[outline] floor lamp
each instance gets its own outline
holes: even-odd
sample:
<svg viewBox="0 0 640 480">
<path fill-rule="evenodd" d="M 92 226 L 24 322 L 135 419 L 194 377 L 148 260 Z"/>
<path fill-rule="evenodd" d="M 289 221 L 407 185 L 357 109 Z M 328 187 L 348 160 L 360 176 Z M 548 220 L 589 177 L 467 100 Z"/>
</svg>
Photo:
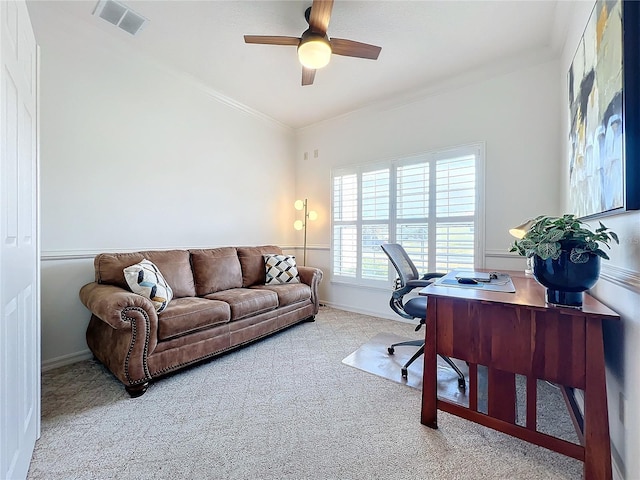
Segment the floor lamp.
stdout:
<svg viewBox="0 0 640 480">
<path fill-rule="evenodd" d="M 306 266 L 307 233 L 307 224 L 308 220 L 312 221 L 316 220 L 318 216 L 316 212 L 308 210 L 308 201 L 306 198 L 303 200 L 296 200 L 294 204 L 295 210 L 304 210 L 304 220 L 296 220 L 294 223 L 294 228 L 297 230 L 304 230 L 303 253 L 303 266 Z"/>
</svg>

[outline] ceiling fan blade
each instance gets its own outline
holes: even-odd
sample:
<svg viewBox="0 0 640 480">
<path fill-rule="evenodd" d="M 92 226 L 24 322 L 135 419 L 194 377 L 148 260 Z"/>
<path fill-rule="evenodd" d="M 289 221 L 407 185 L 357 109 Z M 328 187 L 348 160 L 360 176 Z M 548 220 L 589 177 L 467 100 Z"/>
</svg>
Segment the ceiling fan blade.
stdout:
<svg viewBox="0 0 640 480">
<path fill-rule="evenodd" d="M 334 54 L 345 56 L 355 57 L 376 60 L 378 57 L 381 50 L 381 47 L 345 39 L 331 38 L 330 41 L 332 52 Z"/>
<path fill-rule="evenodd" d="M 302 69 L 302 86 L 310 85 L 313 84 L 314 79 L 316 71 L 315 69 L 311 69 L 304 67 Z"/>
<path fill-rule="evenodd" d="M 244 35 L 245 43 L 254 44 L 282 45 L 298 46 L 300 42 L 300 38 L 296 37 L 282 36 L 264 36 L 248 35 Z"/>
<path fill-rule="evenodd" d="M 333 0 L 313 0 L 310 13 L 309 20 L 310 29 L 314 32 L 322 35 L 326 35 L 331 15 Z"/>
</svg>

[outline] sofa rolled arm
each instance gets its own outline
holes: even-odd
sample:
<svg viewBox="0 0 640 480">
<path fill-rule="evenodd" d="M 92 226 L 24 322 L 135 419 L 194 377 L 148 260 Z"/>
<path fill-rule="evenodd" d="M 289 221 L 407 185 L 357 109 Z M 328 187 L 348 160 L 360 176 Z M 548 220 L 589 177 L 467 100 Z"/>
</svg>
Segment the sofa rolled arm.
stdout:
<svg viewBox="0 0 640 480">
<path fill-rule="evenodd" d="M 80 300 L 92 313 L 86 333 L 87 344 L 95 357 L 103 363 L 125 386 L 132 396 L 137 396 L 143 393 L 151 377 L 148 364 L 148 356 L 155 348 L 157 344 L 158 315 L 151 301 L 146 298 L 114 285 L 94 283 L 83 286 L 80 291 Z"/>
<path fill-rule="evenodd" d="M 79 294 L 81 302 L 89 309 L 91 313 L 115 329 L 131 329 L 131 322 L 124 321 L 125 315 L 122 314 L 127 310 L 133 308 L 138 308 L 144 310 L 152 323 L 157 324 L 157 313 L 151 301 L 143 296 L 134 293 L 117 286 L 93 282 L 82 287 Z"/>
<path fill-rule="evenodd" d="M 311 299 L 314 305 L 314 314 L 317 314 L 319 310 L 319 300 L 318 293 L 319 285 L 321 281 L 323 276 L 323 272 L 319 269 L 314 267 L 302 266 L 298 266 L 298 271 L 300 278 L 301 282 L 306 284 L 310 286 L 311 290 Z"/>
</svg>

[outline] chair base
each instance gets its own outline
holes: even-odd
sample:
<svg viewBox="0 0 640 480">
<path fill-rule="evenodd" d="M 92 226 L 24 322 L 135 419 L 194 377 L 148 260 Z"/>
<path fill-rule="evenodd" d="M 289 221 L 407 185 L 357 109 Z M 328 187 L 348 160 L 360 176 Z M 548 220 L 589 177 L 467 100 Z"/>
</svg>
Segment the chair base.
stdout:
<svg viewBox="0 0 640 480">
<path fill-rule="evenodd" d="M 408 376 L 408 367 L 418 358 L 424 353 L 425 342 L 421 340 L 414 340 L 412 341 L 406 341 L 393 344 L 388 348 L 388 354 L 393 355 L 395 351 L 395 347 L 402 346 L 416 346 L 420 347 L 409 360 L 405 363 L 401 369 L 401 376 L 406 379 Z M 458 375 L 458 387 L 464 391 L 466 388 L 466 381 L 464 375 L 451 359 L 444 355 L 438 354 Z"/>
</svg>

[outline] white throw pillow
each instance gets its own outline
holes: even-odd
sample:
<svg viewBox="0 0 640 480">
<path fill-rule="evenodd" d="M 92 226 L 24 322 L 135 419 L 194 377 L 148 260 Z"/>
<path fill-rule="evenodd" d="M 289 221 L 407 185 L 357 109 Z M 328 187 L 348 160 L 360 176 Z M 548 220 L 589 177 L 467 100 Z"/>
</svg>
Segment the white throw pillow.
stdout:
<svg viewBox="0 0 640 480">
<path fill-rule="evenodd" d="M 131 290 L 135 293 L 150 299 L 153 303 L 157 312 L 160 313 L 167 307 L 173 296 L 172 290 L 156 266 L 150 261 L 145 259 L 137 264 L 127 267 L 123 270 L 125 278 Z"/>
<path fill-rule="evenodd" d="M 277 284 L 300 283 L 300 280 L 295 257 L 292 256 L 272 254 L 270 255 L 264 255 L 266 272 L 266 284 Z"/>
</svg>

